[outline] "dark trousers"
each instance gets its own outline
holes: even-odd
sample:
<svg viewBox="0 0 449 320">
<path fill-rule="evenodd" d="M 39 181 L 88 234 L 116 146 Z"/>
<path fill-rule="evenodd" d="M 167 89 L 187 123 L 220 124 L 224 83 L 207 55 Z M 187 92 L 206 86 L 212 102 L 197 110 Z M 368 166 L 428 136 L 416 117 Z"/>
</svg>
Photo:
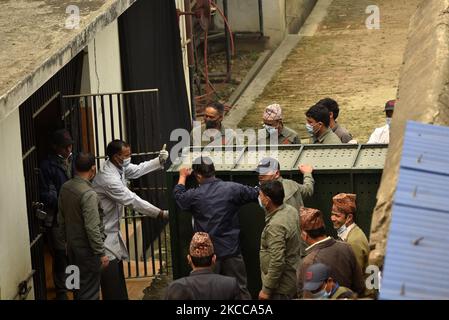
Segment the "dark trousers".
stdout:
<svg viewBox="0 0 449 320">
<path fill-rule="evenodd" d="M 90 249 L 82 248 L 68 248 L 68 256 L 70 264 L 79 268 L 79 289 L 74 289 L 74 300 L 99 300 L 101 272 L 101 260 L 98 255 L 94 255 Z M 71 281 L 69 273 L 68 280 L 69 284 Z"/>
<path fill-rule="evenodd" d="M 103 300 L 128 300 L 128 295 L 125 278 L 124 276 L 123 261 L 116 259 L 110 261 L 108 267 L 104 269 L 101 275 L 101 288 L 102 296 Z"/>
<path fill-rule="evenodd" d="M 53 226 L 47 230 L 47 241 L 53 261 L 53 279 L 56 292 L 56 300 L 67 300 L 67 289 L 65 284 L 66 278 L 66 268 L 68 264 L 68 259 L 66 253 L 65 243 L 63 240 L 61 232 L 59 226 Z"/>
<path fill-rule="evenodd" d="M 242 255 L 237 255 L 239 256 L 230 257 L 222 259 L 217 258 L 214 270 L 215 273 L 236 278 L 240 288 L 241 294 L 241 299 L 246 300 L 252 298 L 247 288 L 247 280 L 246 269 L 244 261 Z"/>
</svg>

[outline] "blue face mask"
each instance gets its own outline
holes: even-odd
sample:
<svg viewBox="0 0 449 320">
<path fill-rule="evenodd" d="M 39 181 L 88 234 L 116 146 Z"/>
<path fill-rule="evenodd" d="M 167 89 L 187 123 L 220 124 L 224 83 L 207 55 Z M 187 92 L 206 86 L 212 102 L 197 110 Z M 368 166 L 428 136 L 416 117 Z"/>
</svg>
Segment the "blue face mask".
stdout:
<svg viewBox="0 0 449 320">
<path fill-rule="evenodd" d="M 311 295 L 312 299 L 319 300 L 329 299 L 331 293 L 326 291 L 326 285 L 323 290 L 322 290 L 317 293 Z"/>
<path fill-rule="evenodd" d="M 306 125 L 306 129 L 308 133 L 310 136 L 314 136 L 314 128 L 311 124 L 307 123 Z"/>
<path fill-rule="evenodd" d="M 277 129 L 274 127 L 268 125 L 264 125 L 264 126 L 266 130 L 269 135 L 276 135 L 277 133 Z"/>
</svg>

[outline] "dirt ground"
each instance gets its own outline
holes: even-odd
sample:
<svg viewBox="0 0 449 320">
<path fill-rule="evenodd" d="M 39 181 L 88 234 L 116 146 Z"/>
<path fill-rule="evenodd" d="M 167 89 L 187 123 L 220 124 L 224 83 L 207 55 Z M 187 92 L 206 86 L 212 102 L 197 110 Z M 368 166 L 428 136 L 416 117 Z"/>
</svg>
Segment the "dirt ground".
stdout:
<svg viewBox="0 0 449 320">
<path fill-rule="evenodd" d="M 409 21 L 421 0 L 377 0 L 380 11 L 380 30 L 368 30 L 364 24 L 369 15 L 365 13 L 366 6 L 374 4 L 371 0 L 334 0 L 329 8 L 328 13 L 313 37 L 303 38 L 284 63 L 281 68 L 240 124 L 240 128 L 259 127 L 264 107 L 272 103 L 278 103 L 282 105 L 284 113 L 284 123 L 299 133 L 301 137 L 307 137 L 305 129 L 305 111 L 316 102 L 325 97 L 335 98 L 340 105 L 339 122 L 349 130 L 360 143 L 366 142 L 374 128 L 384 125 L 385 117 L 383 111 L 385 101 L 396 98 L 399 76 L 406 44 Z"/>
<path fill-rule="evenodd" d="M 256 38 L 252 39 L 235 39 L 235 52 L 231 59 L 231 78 L 229 82 L 225 82 L 224 76 L 218 77 L 213 77 L 212 74 L 224 74 L 226 71 L 226 56 L 224 46 L 221 42 L 213 42 L 209 44 L 208 65 L 208 69 L 214 92 L 210 97 L 211 100 L 220 101 L 228 109 L 227 103 L 231 95 L 235 91 L 264 50 L 264 42 Z M 197 117 L 200 119 L 202 115 L 204 106 L 204 100 L 197 100 Z M 204 63 L 202 55 L 198 57 L 200 70 L 204 73 Z M 194 86 L 195 95 L 200 95 L 197 86 Z M 201 92 L 203 96 L 205 88 L 204 83 L 202 83 Z"/>
</svg>

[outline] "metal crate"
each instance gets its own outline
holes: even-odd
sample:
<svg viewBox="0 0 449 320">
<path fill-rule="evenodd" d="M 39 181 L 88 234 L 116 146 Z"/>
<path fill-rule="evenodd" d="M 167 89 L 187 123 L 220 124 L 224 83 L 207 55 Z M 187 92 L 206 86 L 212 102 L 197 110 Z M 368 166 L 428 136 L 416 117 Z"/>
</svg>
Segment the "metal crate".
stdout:
<svg viewBox="0 0 449 320">
<path fill-rule="evenodd" d="M 267 150 L 260 146 L 239 146 L 220 150 L 216 148 L 213 154 L 218 159 L 233 159 L 228 163 L 216 164 L 216 176 L 221 179 L 254 186 L 258 183 L 257 175 L 254 170 L 259 160 L 265 156 L 270 155 L 278 159 L 283 177 L 302 183 L 302 175 L 297 168 L 301 164 L 311 164 L 314 168 L 315 187 L 314 196 L 304 199 L 305 206 L 321 209 L 324 215 L 328 234 L 335 235 L 330 219 L 330 214 L 333 196 L 340 192 L 357 193 L 357 214 L 356 221 L 368 237 L 370 228 L 372 212 L 376 202 L 376 197 L 387 152 L 387 145 L 356 145 L 344 144 L 342 145 L 280 145 L 274 150 Z M 265 224 L 264 213 L 256 202 L 242 207 L 239 213 L 241 232 L 240 236 L 242 253 L 246 264 L 248 279 L 248 289 L 255 298 L 261 287 L 259 256 L 260 236 Z M 192 234 L 192 222 L 190 213 L 181 211 L 176 205 L 171 191 L 178 181 L 178 171 L 181 166 L 188 166 L 191 162 L 187 161 L 183 164 L 175 164 L 167 171 L 168 185 L 173 269 L 174 278 L 178 278 L 189 274 L 190 269 L 186 261 L 188 247 Z M 192 160 L 201 154 L 201 150 L 191 148 L 184 152 L 184 158 Z M 194 187 L 195 183 L 192 178 L 187 180 L 187 187 Z M 202 153 L 205 156 L 211 156 L 210 151 Z M 231 151 L 235 152 L 230 156 L 226 154 Z"/>
</svg>

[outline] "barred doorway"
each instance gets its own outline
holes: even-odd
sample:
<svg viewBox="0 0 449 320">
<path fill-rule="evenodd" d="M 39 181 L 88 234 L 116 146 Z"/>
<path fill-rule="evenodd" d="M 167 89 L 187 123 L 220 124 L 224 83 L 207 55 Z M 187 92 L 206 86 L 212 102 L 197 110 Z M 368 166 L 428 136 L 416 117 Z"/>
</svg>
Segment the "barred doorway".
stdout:
<svg viewBox="0 0 449 320">
<path fill-rule="evenodd" d="M 128 140 L 131 136 L 138 137 L 131 142 L 133 164 L 152 159 L 158 155 L 158 150 L 150 150 L 153 143 L 148 137 L 159 140 L 160 133 L 155 129 L 160 127 L 159 122 L 159 91 L 155 89 L 141 90 L 97 94 L 67 95 L 62 97 L 63 117 L 66 128 L 71 131 L 77 147 L 75 151 L 87 151 L 92 153 L 96 156 L 97 168 L 101 168 L 106 158 L 105 152 L 107 144 L 114 139 Z M 169 244 L 167 223 L 141 215 L 130 208 L 126 208 L 121 225 L 121 231 L 124 236 L 126 245 L 129 251 L 130 259 L 125 265 L 125 274 L 127 278 L 133 278 L 154 277 L 169 272 L 170 264 L 168 248 Z M 164 172 L 160 171 L 143 177 L 130 183 L 130 189 L 144 199 L 161 208 L 165 208 L 166 189 Z M 133 117 L 137 112 L 139 117 Z"/>
<path fill-rule="evenodd" d="M 45 239 L 47 234 L 42 221 L 38 217 L 40 210 L 45 211 L 42 205 L 39 193 L 40 163 L 46 156 L 49 150 L 50 135 L 53 131 L 64 127 L 61 110 L 61 95 L 79 93 L 80 88 L 83 57 L 83 52 L 75 57 L 55 75 L 49 80 L 19 107 L 21 132 L 22 155 L 25 183 L 31 259 L 33 272 L 33 283 L 35 300 L 48 299 L 53 280 L 51 275 L 52 267 L 52 260 Z"/>
</svg>

